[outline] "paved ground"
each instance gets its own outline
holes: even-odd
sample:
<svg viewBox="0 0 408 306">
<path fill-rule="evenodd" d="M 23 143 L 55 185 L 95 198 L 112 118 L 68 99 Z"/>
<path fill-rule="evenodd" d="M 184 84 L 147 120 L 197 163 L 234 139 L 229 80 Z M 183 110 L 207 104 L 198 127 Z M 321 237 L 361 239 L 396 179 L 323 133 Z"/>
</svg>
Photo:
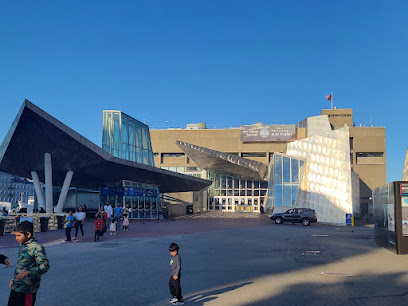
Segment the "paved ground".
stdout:
<svg viewBox="0 0 408 306">
<path fill-rule="evenodd" d="M 263 215 L 259 218 L 241 218 L 193 216 L 170 222 L 133 223 L 132 232 L 110 237 L 100 243 L 88 242 L 86 238 L 77 243 L 59 243 L 59 239 L 49 239 L 49 233 L 38 233 L 38 239 L 46 243 L 51 269 L 44 277 L 38 296 L 38 305 L 170 305 L 167 301 L 169 297 L 167 285 L 169 265 L 168 245 L 173 241 L 180 244 L 183 265 L 182 286 L 187 304 L 208 305 L 408 305 L 408 256 L 396 255 L 375 245 L 373 238 L 373 229 L 369 225 L 350 228 L 316 224 L 307 227 L 289 224 L 279 225 L 272 224 Z M 7 269 L 0 267 L 0 305 L 5 305 L 8 295 L 7 285 L 14 270 L 13 266 Z M 3 247 L 1 251 L 15 261 L 17 249 Z M 10 237 L 0 237 L 0 242 L 10 246 Z M 335 274 L 339 276 L 326 276 L 321 273 Z M 63 235 L 61 230 L 51 235 Z"/>
</svg>

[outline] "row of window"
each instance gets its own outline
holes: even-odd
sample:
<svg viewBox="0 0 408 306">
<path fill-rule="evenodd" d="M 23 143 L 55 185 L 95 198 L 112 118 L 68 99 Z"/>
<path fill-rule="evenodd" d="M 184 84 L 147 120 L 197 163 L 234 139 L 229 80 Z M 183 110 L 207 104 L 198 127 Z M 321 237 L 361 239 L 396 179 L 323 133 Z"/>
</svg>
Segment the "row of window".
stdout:
<svg viewBox="0 0 408 306">
<path fill-rule="evenodd" d="M 14 184 L 10 181 L 11 182 L 0 182 L 0 187 L 14 188 L 21 189 L 34 189 L 33 185 L 23 184 Z"/>
<path fill-rule="evenodd" d="M 32 194 L 32 192 L 17 192 L 4 190 L 0 190 L 0 195 L 18 196 L 27 196 Z"/>
</svg>

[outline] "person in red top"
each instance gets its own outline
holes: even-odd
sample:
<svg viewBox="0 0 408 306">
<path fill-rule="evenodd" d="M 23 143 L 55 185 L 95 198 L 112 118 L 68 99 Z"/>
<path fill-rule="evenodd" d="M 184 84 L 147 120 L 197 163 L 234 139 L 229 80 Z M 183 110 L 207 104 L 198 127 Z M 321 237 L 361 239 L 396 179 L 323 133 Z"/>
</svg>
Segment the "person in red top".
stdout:
<svg viewBox="0 0 408 306">
<path fill-rule="evenodd" d="M 106 226 L 107 214 L 105 210 L 104 212 L 104 208 L 105 207 L 101 206 L 99 211 L 98 212 L 95 216 L 97 219 L 100 218 L 102 220 L 103 224 L 102 232 L 100 236 L 102 237 L 103 235 L 106 231 Z"/>
<path fill-rule="evenodd" d="M 99 216 L 98 216 L 97 220 L 94 222 L 95 226 L 95 241 L 99 241 L 99 239 L 103 234 L 102 230 L 103 226 L 103 222 Z"/>
</svg>

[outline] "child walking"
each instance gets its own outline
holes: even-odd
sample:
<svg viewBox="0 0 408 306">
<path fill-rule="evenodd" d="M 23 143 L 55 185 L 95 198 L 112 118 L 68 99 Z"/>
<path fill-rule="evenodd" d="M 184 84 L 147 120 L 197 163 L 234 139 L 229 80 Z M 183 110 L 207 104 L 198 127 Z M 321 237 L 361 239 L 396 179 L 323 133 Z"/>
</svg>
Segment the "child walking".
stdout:
<svg viewBox="0 0 408 306">
<path fill-rule="evenodd" d="M 94 222 L 95 226 L 95 234 L 94 239 L 95 241 L 99 241 L 100 237 L 104 236 L 103 235 L 103 221 L 102 221 L 100 216 L 98 216 L 96 221 Z"/>
<path fill-rule="evenodd" d="M 116 231 L 117 221 L 113 219 L 111 222 L 110 227 L 110 235 L 116 235 Z"/>
<path fill-rule="evenodd" d="M 33 238 L 33 223 L 27 221 L 23 221 L 16 226 L 15 233 L 16 239 L 20 244 L 17 263 L 14 275 L 10 282 L 9 286 L 11 290 L 9 299 L 8 306 L 30 306 L 35 304 L 37 292 L 40 286 L 41 276 L 47 272 L 49 268 L 49 264 L 44 247 Z"/>
<path fill-rule="evenodd" d="M 170 261 L 170 275 L 169 286 L 170 292 L 173 297 L 169 302 L 173 305 L 184 305 L 182 294 L 180 282 L 181 274 L 181 259 L 179 255 L 179 247 L 176 243 L 172 243 L 169 247 L 169 250 L 172 257 Z"/>
</svg>

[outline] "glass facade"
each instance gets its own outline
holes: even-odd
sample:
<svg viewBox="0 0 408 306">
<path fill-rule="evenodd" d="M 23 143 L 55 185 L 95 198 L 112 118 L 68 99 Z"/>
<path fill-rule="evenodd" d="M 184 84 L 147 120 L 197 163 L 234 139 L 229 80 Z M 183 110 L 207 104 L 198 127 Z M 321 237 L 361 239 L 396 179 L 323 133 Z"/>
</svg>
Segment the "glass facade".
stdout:
<svg viewBox="0 0 408 306">
<path fill-rule="evenodd" d="M 116 157 L 148 165 L 154 166 L 154 160 L 152 150 L 149 128 L 148 126 L 120 111 L 104 110 L 103 115 L 103 135 L 102 146 L 104 150 Z"/>
<path fill-rule="evenodd" d="M 270 165 L 269 171 L 270 171 L 268 187 L 268 196 L 266 208 L 270 209 L 274 207 L 294 207 L 296 204 L 296 200 L 298 195 L 300 182 L 302 177 L 305 161 L 287 156 L 282 154 L 274 153 Z"/>
<path fill-rule="evenodd" d="M 208 179 L 213 182 L 209 189 L 209 204 L 208 211 L 253 212 L 260 212 L 260 206 L 264 205 L 268 184 L 266 181 L 259 181 L 249 180 L 213 172 L 208 172 Z"/>
<path fill-rule="evenodd" d="M 108 201 L 112 204 L 124 206 L 128 205 L 131 209 L 130 219 L 156 219 L 163 218 L 159 191 L 158 187 L 125 180 L 117 183 L 101 187 L 100 197 L 101 203 L 105 203 Z"/>
<path fill-rule="evenodd" d="M 104 150 L 116 157 L 136 162 L 147 165 L 154 166 L 154 160 L 151 143 L 149 128 L 148 126 L 120 111 L 104 110 L 103 115 L 103 137 L 102 146 Z M 112 204 L 124 206 L 129 204 L 131 211 L 130 218 L 135 219 L 154 219 L 163 218 L 160 196 L 158 187 L 124 180 L 119 182 L 114 183 L 101 187 L 100 198 L 102 204 L 108 201 Z"/>
</svg>

